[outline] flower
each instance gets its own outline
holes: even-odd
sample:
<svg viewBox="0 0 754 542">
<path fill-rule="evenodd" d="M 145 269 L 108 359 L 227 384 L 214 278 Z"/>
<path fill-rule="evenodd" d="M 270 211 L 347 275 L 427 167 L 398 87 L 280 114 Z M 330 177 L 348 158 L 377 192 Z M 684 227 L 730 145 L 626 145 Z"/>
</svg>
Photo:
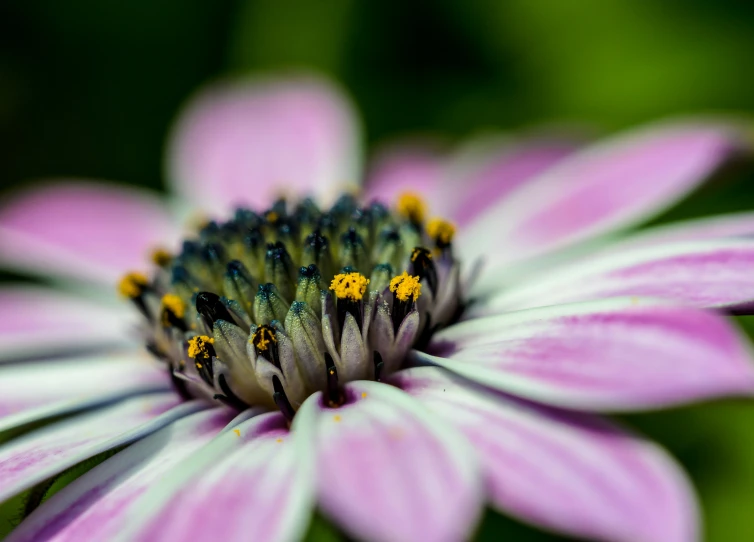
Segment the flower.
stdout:
<svg viewBox="0 0 754 542">
<path fill-rule="evenodd" d="M 645 218 L 685 195 L 744 145 L 735 128 L 710 122 L 672 120 L 580 149 L 564 141 L 535 141 L 440 156 L 414 148 L 389 153 L 372 169 L 360 201 L 398 202 L 393 211 L 337 196 L 359 179 L 358 135 L 349 106 L 325 82 L 307 79 L 232 84 L 207 90 L 189 105 L 170 140 L 168 174 L 185 203 L 171 208 L 201 210 L 224 221 L 206 223 L 178 250 L 181 229 L 160 200 L 144 193 L 80 182 L 23 193 L 0 210 L 0 252 L 6 264 L 64 279 L 67 290 L 28 286 L 0 291 L 1 357 L 10 362 L 0 367 L 0 431 L 49 422 L 0 447 L 0 501 L 37 486 L 26 507 L 30 513 L 8 538 L 13 541 L 59 538 L 179 540 L 228 539 L 290 540 L 302 536 L 315 503 L 350 535 L 369 540 L 461 540 L 471 535 L 484 503 L 537 525 L 578 537 L 614 540 L 693 540 L 698 528 L 695 498 L 682 472 L 659 447 L 593 414 L 658 407 L 754 390 L 749 346 L 713 307 L 740 312 L 752 307 L 753 218 L 748 214 L 649 230 L 585 252 L 584 243 Z M 131 314 L 98 292 L 98 284 L 111 288 L 121 278 L 119 290 L 142 312 L 137 322 L 151 351 L 167 361 L 160 369 L 136 351 Z M 93 457 L 102 461 L 42 503 L 45 481 Z M 327 214 L 344 216 L 310 231 L 312 213 L 320 218 L 327 202 L 335 202 Z M 328 261 L 323 247 L 334 239 L 340 265 Z M 372 227 L 377 222 L 390 226 L 382 246 Z M 284 192 L 302 211 L 290 212 L 278 199 Z M 144 253 L 151 248 L 154 271 L 144 275 Z M 236 246 L 241 223 L 252 238 Z M 409 344 L 417 345 L 404 365 L 399 365 Z M 458 321 L 453 307 L 468 302 Z M 238 203 L 245 208 L 226 220 Z"/>
</svg>

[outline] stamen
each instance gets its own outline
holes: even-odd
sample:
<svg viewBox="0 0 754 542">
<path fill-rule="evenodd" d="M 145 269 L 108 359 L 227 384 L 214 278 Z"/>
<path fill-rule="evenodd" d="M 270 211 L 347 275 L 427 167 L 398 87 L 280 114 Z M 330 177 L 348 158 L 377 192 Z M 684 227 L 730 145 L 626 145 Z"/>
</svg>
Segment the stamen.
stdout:
<svg viewBox="0 0 754 542">
<path fill-rule="evenodd" d="M 221 374 L 218 377 L 218 384 L 223 394 L 215 394 L 213 398 L 220 401 L 229 406 L 239 411 L 243 411 L 249 406 L 236 395 L 230 388 L 226 380 L 225 375 Z"/>
<path fill-rule="evenodd" d="M 163 248 L 158 247 L 151 252 L 150 256 L 150 260 L 154 263 L 160 267 L 165 267 L 172 262 L 173 256 L 168 251 Z"/>
<path fill-rule="evenodd" d="M 381 376 L 384 364 L 381 354 L 375 350 L 373 354 L 374 354 L 373 362 L 374 364 L 375 380 L 380 383 L 381 379 Z"/>
<path fill-rule="evenodd" d="M 401 215 L 407 218 L 413 225 L 421 225 L 425 218 L 427 210 L 426 204 L 419 194 L 412 192 L 406 192 L 400 195 L 396 203 L 396 211 Z"/>
<path fill-rule="evenodd" d="M 205 318 L 210 326 L 214 327 L 214 323 L 219 320 L 224 320 L 230 323 L 234 323 L 234 320 L 218 295 L 211 292 L 201 292 L 197 295 L 195 303 L 197 312 Z"/>
<path fill-rule="evenodd" d="M 455 233 L 455 226 L 451 223 L 440 218 L 433 218 L 428 223 L 426 227 L 427 234 L 434 240 L 437 248 L 441 250 L 448 247 L 451 243 Z"/>
<path fill-rule="evenodd" d="M 270 326 L 266 324 L 258 327 L 256 331 L 252 335 L 250 341 L 254 346 L 257 355 L 263 357 L 280 369 L 280 365 L 277 341 L 275 330 Z"/>
<path fill-rule="evenodd" d="M 359 301 L 362 299 L 370 280 L 359 273 L 355 272 L 349 273 L 342 273 L 335 276 L 331 282 L 330 290 L 333 290 L 338 299 L 347 299 L 353 301 Z"/>
<path fill-rule="evenodd" d="M 281 412 L 290 423 L 293 419 L 295 412 L 288 399 L 279 378 L 275 375 L 272 376 L 273 390 L 273 399 Z"/>
<path fill-rule="evenodd" d="M 343 402 L 343 398 L 338 386 L 338 380 L 337 367 L 336 369 L 332 356 L 328 353 L 324 353 L 326 367 L 327 389 L 327 395 L 328 406 L 333 407 L 339 407 Z"/>
<path fill-rule="evenodd" d="M 414 302 L 418 299 L 421 294 L 421 284 L 418 276 L 410 276 L 405 270 L 402 275 L 397 276 L 392 279 L 390 283 L 390 291 L 395 294 L 395 298 L 401 301 L 408 301 L 409 297 L 412 297 Z"/>
<path fill-rule="evenodd" d="M 265 277 L 267 282 L 275 284 L 284 298 L 289 299 L 292 297 L 294 291 L 295 269 L 291 257 L 282 242 L 278 241 L 274 244 L 268 244 L 265 259 Z"/>
<path fill-rule="evenodd" d="M 170 327 L 176 327 L 185 332 L 187 328 L 184 319 L 186 306 L 182 299 L 178 296 L 174 294 L 165 294 L 161 300 L 161 309 L 160 307 L 162 325 L 167 328 Z"/>
<path fill-rule="evenodd" d="M 213 346 L 214 342 L 213 338 L 206 336 L 196 336 L 189 340 L 188 352 L 188 356 L 195 360 L 195 366 L 202 380 L 211 387 L 214 387 L 214 376 L 213 372 L 212 359 L 216 354 Z"/>
<path fill-rule="evenodd" d="M 437 272 L 433 261 L 431 252 L 425 248 L 421 247 L 415 247 L 410 257 L 412 274 L 418 276 L 420 280 L 426 279 L 433 296 L 437 295 Z"/>
<path fill-rule="evenodd" d="M 140 297 L 149 286 L 149 279 L 145 274 L 138 272 L 128 272 L 119 282 L 118 287 L 118 291 L 120 295 L 126 298 L 133 299 Z"/>
</svg>

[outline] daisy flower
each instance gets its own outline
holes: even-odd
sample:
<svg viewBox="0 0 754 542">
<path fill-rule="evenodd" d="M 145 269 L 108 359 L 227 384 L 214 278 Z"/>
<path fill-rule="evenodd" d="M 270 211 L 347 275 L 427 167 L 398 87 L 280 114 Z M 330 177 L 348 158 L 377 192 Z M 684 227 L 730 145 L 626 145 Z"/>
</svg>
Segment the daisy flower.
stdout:
<svg viewBox="0 0 754 542">
<path fill-rule="evenodd" d="M 485 504 L 539 527 L 582 538 L 622 541 L 688 541 L 698 536 L 698 516 L 693 490 L 681 470 L 661 448 L 595 414 L 646 409 L 754 391 L 749 346 L 715 308 L 740 312 L 750 309 L 754 292 L 754 215 L 743 214 L 618 236 L 624 230 L 684 197 L 720 166 L 746 149 L 738 129 L 725 124 L 689 120 L 660 123 L 583 147 L 562 139 L 483 142 L 443 156 L 419 147 L 396 148 L 377 158 L 360 192 L 359 130 L 349 103 L 325 81 L 303 78 L 230 83 L 209 88 L 189 103 L 170 139 L 166 169 L 176 197 L 168 202 L 142 191 L 88 182 L 59 183 L 19 194 L 0 210 L 0 252 L 5 265 L 56 278 L 59 288 L 5 287 L 0 293 L 0 437 L 0 502 L 26 492 L 24 518 L 7 540 L 295 540 L 304 535 L 315 507 L 355 539 L 386 541 L 456 541 L 471 537 Z M 61 474 L 77 478 L 50 497 L 50 489 Z M 114 304 L 115 287 L 130 303 Z"/>
</svg>

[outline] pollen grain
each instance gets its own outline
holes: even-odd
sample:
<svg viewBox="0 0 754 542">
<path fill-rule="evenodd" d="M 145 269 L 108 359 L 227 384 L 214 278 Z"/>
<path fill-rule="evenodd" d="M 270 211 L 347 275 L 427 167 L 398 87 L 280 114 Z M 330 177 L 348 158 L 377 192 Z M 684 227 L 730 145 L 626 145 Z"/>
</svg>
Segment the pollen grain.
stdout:
<svg viewBox="0 0 754 542">
<path fill-rule="evenodd" d="M 196 336 L 189 340 L 188 356 L 194 359 L 198 358 L 209 359 L 210 355 L 208 345 L 214 344 L 214 339 L 205 335 Z"/>
<path fill-rule="evenodd" d="M 389 288 L 391 292 L 393 292 L 398 300 L 403 301 L 408 301 L 409 297 L 412 297 L 415 302 L 421 294 L 421 287 L 420 278 L 417 276 L 411 276 L 405 270 L 402 275 L 398 275 L 391 280 Z"/>
<path fill-rule="evenodd" d="M 338 299 L 347 299 L 353 301 L 359 301 L 362 299 L 370 280 L 359 273 L 354 272 L 350 273 L 344 273 L 336 275 L 333 279 L 330 286 L 330 290 L 333 290 Z"/>
<path fill-rule="evenodd" d="M 145 274 L 138 272 L 129 272 L 121 279 L 118 285 L 118 291 L 121 296 L 132 299 L 140 296 L 149 283 L 149 279 Z"/>
</svg>

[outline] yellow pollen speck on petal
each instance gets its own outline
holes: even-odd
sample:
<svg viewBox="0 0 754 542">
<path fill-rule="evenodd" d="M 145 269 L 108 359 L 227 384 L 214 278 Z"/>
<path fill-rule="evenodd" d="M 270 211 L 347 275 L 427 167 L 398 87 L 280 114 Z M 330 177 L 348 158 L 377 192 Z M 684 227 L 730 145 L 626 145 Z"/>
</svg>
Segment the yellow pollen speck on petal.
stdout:
<svg viewBox="0 0 754 542">
<path fill-rule="evenodd" d="M 333 418 L 333 420 L 337 423 L 341 422 L 341 416 L 339 415 L 334 415 Z"/>
<path fill-rule="evenodd" d="M 361 394 L 361 398 L 363 399 L 367 397 L 367 393 L 366 392 L 362 392 Z"/>
<path fill-rule="evenodd" d="M 241 435 L 241 433 L 239 429 L 234 429 L 233 431 L 239 438 Z"/>
<path fill-rule="evenodd" d="M 428 223 L 426 227 L 427 234 L 439 244 L 445 246 L 450 244 L 455 234 L 456 229 L 454 224 L 440 218 L 433 218 Z"/>
<path fill-rule="evenodd" d="M 389 288 L 391 292 L 393 292 L 398 300 L 403 301 L 407 301 L 411 296 L 415 302 L 421 294 L 421 287 L 420 278 L 417 276 L 412 276 L 404 271 L 402 275 L 398 275 L 391 280 Z"/>
<path fill-rule="evenodd" d="M 165 327 L 170 327 L 171 323 L 167 313 L 169 311 L 178 318 L 183 318 L 185 314 L 186 306 L 182 299 L 178 296 L 174 294 L 165 294 L 161 300 L 161 306 L 162 322 Z"/>
<path fill-rule="evenodd" d="M 276 441 L 277 443 L 281 443 L 285 440 L 282 438 L 277 438 Z"/>
<path fill-rule="evenodd" d="M 330 286 L 330 290 L 333 290 L 338 299 L 348 299 L 352 301 L 358 301 L 362 299 L 370 280 L 359 273 L 353 272 L 345 274 L 339 274 L 334 277 Z"/>
<path fill-rule="evenodd" d="M 148 286 L 149 282 L 148 278 L 145 274 L 137 272 L 130 272 L 121 279 L 118 285 L 118 291 L 121 296 L 132 299 L 140 296 L 143 292 L 144 288 Z"/>
<path fill-rule="evenodd" d="M 202 335 L 204 336 L 196 336 L 189 340 L 188 356 L 195 359 L 200 358 L 209 359 L 210 357 L 209 350 L 207 346 L 209 344 L 214 344 L 214 338 Z"/>
<path fill-rule="evenodd" d="M 427 206 L 426 204 L 419 194 L 412 192 L 405 192 L 400 195 L 397 200 L 395 206 L 397 213 L 407 218 L 412 222 L 418 224 L 423 222 L 427 213 Z"/>
<path fill-rule="evenodd" d="M 161 267 L 167 266 L 172 260 L 173 256 L 166 249 L 159 247 L 153 250 L 150 254 L 150 260 L 157 265 Z"/>
</svg>

